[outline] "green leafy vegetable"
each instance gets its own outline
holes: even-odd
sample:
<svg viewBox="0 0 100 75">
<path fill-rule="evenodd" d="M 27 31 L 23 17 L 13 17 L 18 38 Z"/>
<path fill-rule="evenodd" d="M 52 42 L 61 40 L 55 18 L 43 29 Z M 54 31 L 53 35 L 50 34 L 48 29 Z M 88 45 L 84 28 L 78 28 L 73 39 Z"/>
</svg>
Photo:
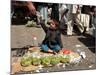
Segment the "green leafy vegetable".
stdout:
<svg viewBox="0 0 100 75">
<path fill-rule="evenodd" d="M 32 58 L 32 64 L 38 66 L 36 65 L 40 65 L 41 64 L 41 60 L 38 58 Z"/>
</svg>

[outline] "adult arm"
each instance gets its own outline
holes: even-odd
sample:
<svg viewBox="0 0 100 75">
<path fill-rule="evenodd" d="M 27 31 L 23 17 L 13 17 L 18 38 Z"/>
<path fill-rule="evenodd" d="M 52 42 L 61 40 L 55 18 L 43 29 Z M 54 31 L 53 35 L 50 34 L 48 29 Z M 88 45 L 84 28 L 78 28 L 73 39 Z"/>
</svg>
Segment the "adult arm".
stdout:
<svg viewBox="0 0 100 75">
<path fill-rule="evenodd" d="M 29 1 L 28 3 L 27 1 L 27 6 L 32 15 L 36 15 L 36 9 L 34 4 L 33 3 Z"/>
</svg>

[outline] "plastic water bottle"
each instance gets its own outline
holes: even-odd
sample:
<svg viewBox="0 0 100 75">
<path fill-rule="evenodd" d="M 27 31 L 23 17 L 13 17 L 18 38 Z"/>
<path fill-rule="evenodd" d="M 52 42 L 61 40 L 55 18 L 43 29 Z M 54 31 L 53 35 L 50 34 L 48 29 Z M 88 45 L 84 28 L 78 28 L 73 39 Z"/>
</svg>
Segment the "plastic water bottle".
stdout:
<svg viewBox="0 0 100 75">
<path fill-rule="evenodd" d="M 84 59 L 86 58 L 86 53 L 83 51 L 79 51 L 81 50 L 77 49 L 77 53 Z"/>
<path fill-rule="evenodd" d="M 81 52 L 80 54 L 84 60 L 86 57 L 86 56 L 85 52 Z"/>
<path fill-rule="evenodd" d="M 38 47 L 38 43 L 37 38 L 36 36 L 33 36 L 33 46 Z"/>
</svg>

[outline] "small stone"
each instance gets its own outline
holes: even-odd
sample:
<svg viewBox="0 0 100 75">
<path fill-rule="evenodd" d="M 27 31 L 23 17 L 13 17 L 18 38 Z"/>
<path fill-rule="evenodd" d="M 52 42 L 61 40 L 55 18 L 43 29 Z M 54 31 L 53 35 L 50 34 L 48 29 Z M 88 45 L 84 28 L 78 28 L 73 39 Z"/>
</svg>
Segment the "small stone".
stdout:
<svg viewBox="0 0 100 75">
<path fill-rule="evenodd" d="M 60 63 L 56 65 L 58 66 L 58 67 L 62 65 L 62 63 Z"/>
<path fill-rule="evenodd" d="M 39 65 L 38 68 L 39 66 L 39 70 L 43 69 L 43 65 Z"/>
<path fill-rule="evenodd" d="M 66 66 L 67 65 L 63 64 L 62 67 L 65 68 Z"/>
<path fill-rule="evenodd" d="M 38 70 L 34 71 L 37 72 L 41 72 Z"/>
<path fill-rule="evenodd" d="M 77 47 L 81 47 L 81 45 L 77 45 L 79 44 L 75 45 Z"/>
<path fill-rule="evenodd" d="M 48 69 L 47 72 L 49 72 Z"/>
<path fill-rule="evenodd" d="M 94 65 L 90 65 L 89 68 L 92 68 L 93 66 Z"/>
</svg>

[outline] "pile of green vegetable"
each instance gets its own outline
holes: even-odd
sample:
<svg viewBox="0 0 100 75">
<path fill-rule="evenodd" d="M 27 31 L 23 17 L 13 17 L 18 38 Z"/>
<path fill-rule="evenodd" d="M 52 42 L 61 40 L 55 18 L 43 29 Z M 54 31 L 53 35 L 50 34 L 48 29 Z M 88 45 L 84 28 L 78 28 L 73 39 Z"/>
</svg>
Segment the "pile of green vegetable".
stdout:
<svg viewBox="0 0 100 75">
<path fill-rule="evenodd" d="M 25 67 L 30 65 L 34 65 L 37 66 L 41 64 L 41 65 L 46 66 L 53 65 L 51 66 L 56 65 L 60 63 L 69 63 L 69 58 L 70 60 L 69 56 L 64 57 L 62 56 L 57 57 L 59 56 L 49 56 L 47 57 L 43 57 L 39 58 L 35 57 L 23 57 L 21 60 L 21 65 Z"/>
<path fill-rule="evenodd" d="M 30 66 L 32 63 L 32 57 L 23 57 L 21 60 L 21 65 L 25 67 Z"/>
</svg>

